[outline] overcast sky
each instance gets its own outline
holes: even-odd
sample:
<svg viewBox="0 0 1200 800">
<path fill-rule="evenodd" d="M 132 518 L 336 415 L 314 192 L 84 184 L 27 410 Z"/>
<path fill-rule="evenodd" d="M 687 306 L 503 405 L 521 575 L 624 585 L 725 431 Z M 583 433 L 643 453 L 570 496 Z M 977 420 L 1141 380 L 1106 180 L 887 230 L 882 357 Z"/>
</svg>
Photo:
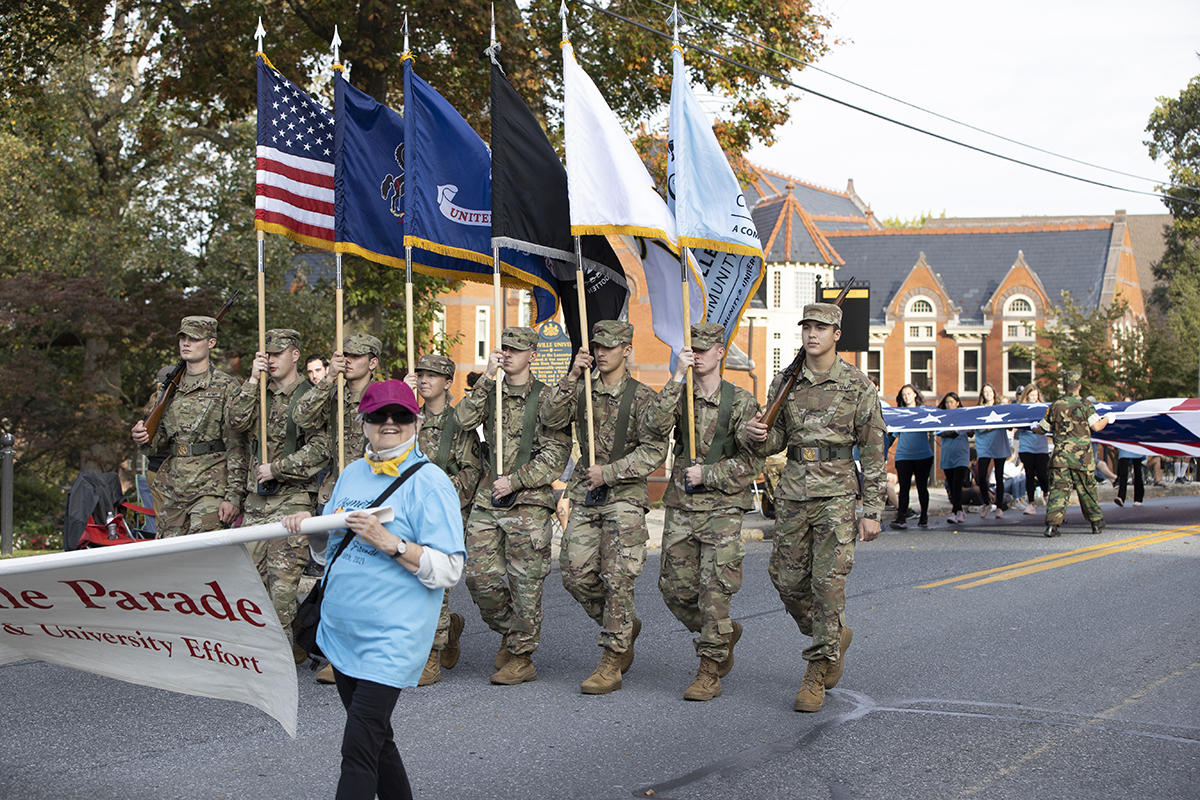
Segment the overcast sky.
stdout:
<svg viewBox="0 0 1200 800">
<path fill-rule="evenodd" d="M 848 40 L 816 64 L 834 74 L 980 128 L 1074 158 L 1156 180 L 1165 178 L 1165 170 L 1147 157 L 1145 125 L 1160 96 L 1176 96 L 1200 70 L 1200 0 L 1050 0 L 995 3 L 966 0 L 827 0 L 823 7 L 833 21 L 831 37 Z M 879 217 L 911 218 L 928 211 L 955 216 L 1110 214 L 1121 208 L 1133 213 L 1166 213 L 1159 199 L 1076 182 L 968 151 L 805 94 L 772 148 L 757 147 L 749 153 L 754 162 L 828 188 L 844 190 L 848 177 Z M 1013 145 L 905 107 L 812 70 L 804 70 L 796 82 L 834 97 L 968 143 L 1065 172 L 1124 187 L 1153 191 L 1153 183 L 1089 168 Z"/>
</svg>

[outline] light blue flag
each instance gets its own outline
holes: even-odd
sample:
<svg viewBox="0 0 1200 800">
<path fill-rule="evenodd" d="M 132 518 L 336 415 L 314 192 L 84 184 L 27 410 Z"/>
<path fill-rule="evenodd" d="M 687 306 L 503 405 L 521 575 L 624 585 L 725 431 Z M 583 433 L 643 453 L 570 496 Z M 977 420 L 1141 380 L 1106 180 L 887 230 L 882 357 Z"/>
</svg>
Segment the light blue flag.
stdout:
<svg viewBox="0 0 1200 800">
<path fill-rule="evenodd" d="M 739 183 L 703 111 L 688 85 L 681 48 L 673 47 L 673 77 L 668 144 L 668 203 L 676 219 L 680 245 L 691 248 L 704 278 L 705 320 L 725 326 L 727 344 L 735 334 L 742 315 L 762 280 L 764 259 L 762 245 Z"/>
</svg>

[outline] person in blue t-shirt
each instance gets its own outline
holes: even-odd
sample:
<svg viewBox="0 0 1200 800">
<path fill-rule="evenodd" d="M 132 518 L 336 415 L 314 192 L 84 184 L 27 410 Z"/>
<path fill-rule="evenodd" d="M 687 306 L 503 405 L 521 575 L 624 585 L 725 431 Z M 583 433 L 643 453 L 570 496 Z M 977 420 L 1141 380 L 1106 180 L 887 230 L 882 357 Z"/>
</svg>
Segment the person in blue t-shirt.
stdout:
<svg viewBox="0 0 1200 800">
<path fill-rule="evenodd" d="M 969 430 L 938 431 L 941 447 L 940 466 L 944 474 L 948 493 L 952 508 L 947 520 L 951 524 L 964 522 L 963 493 L 964 485 L 969 485 L 970 453 Z M 961 401 L 957 393 L 952 391 L 945 394 L 937 406 L 943 410 L 954 410 L 961 407 Z"/>
<path fill-rule="evenodd" d="M 1018 454 L 1026 475 L 1025 489 L 1027 500 L 1027 506 L 1023 513 L 1027 515 L 1035 514 L 1035 488 L 1041 487 L 1044 499 L 1049 496 L 1049 442 L 1044 430 L 1038 424 L 1026 429 L 1019 429 L 1017 433 Z M 1022 393 L 1019 399 L 1019 403 L 1043 403 L 1038 387 L 1031 383 Z"/>
<path fill-rule="evenodd" d="M 977 483 L 984 502 L 979 516 L 984 520 L 993 512 L 998 520 L 1003 518 L 1003 511 L 1008 509 L 1004 499 L 1004 464 L 1011 454 L 1008 429 L 1000 428 L 987 430 L 977 430 L 975 434 L 975 443 L 977 459 Z M 978 396 L 977 406 L 990 406 L 999 404 L 998 396 L 993 385 L 985 382 Z M 994 463 L 995 487 L 994 492 L 989 485 L 989 474 Z"/>
<path fill-rule="evenodd" d="M 401 381 L 383 381 L 368 386 L 358 406 L 367 443 L 365 457 L 346 466 L 325 508 L 332 513 L 358 510 L 347 517 L 348 531 L 331 532 L 324 552 L 336 553 L 346 535 L 354 539 L 327 567 L 317 643 L 334 667 L 335 684 L 348 714 L 341 746 L 342 764 L 337 793 L 338 799 L 411 798 L 411 788 L 393 736 L 391 717 L 401 689 L 416 686 L 428 657 L 438 622 L 444 589 L 459 582 L 465 557 L 464 535 L 458 495 L 450 478 L 417 448 L 418 405 L 411 388 Z M 394 521 L 381 524 L 376 516 L 364 513 L 410 466 L 422 465 L 383 502 L 396 510 Z M 311 515 L 304 511 L 282 520 L 289 532 L 298 533 L 301 520 Z M 309 543 L 318 557 L 316 537 Z"/>
<path fill-rule="evenodd" d="M 929 498 L 928 485 L 934 454 L 927 432 L 902 432 L 894 435 L 896 445 L 895 464 L 899 485 L 897 519 L 890 524 L 893 529 L 907 529 L 907 523 L 910 487 L 915 476 L 920 510 L 918 525 L 925 528 L 928 524 L 928 513 Z M 896 401 L 897 407 L 918 407 L 924 405 L 923 395 L 912 384 L 905 384 L 898 393 Z"/>
</svg>

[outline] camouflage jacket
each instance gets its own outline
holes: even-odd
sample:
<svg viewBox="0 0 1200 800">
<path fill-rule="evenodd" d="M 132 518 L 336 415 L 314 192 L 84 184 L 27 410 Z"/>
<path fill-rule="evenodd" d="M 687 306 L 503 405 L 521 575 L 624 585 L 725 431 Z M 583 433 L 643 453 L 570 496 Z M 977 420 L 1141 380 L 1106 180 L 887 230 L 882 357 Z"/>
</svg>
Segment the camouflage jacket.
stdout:
<svg viewBox="0 0 1200 800">
<path fill-rule="evenodd" d="M 1054 447 L 1051 459 L 1053 465 L 1072 469 L 1095 470 L 1095 456 L 1091 441 L 1091 424 L 1099 419 L 1092 403 L 1074 394 L 1068 394 L 1058 399 L 1048 407 L 1039 425 L 1054 437 Z"/>
<path fill-rule="evenodd" d="M 324 504 L 330 498 L 339 473 L 338 466 L 338 432 L 336 423 L 337 389 L 337 376 L 331 374 L 322 379 L 297 402 L 294 414 L 294 423 L 308 431 L 319 430 L 326 434 L 320 439 L 327 443 L 326 457 L 330 468 L 319 488 L 318 503 Z M 347 465 L 364 456 L 366 441 L 361 422 L 357 421 L 358 407 L 365 389 L 355 392 L 347 384 L 344 389 L 344 417 L 345 462 Z M 374 382 L 373 378 L 367 385 Z"/>
<path fill-rule="evenodd" d="M 226 423 L 226 415 L 238 391 L 237 380 L 212 367 L 198 376 L 184 374 L 175 395 L 166 407 L 152 441 L 142 449 L 148 455 L 169 447 L 171 453 L 159 468 L 155 481 L 160 492 L 176 504 L 189 504 L 204 496 L 219 497 L 239 508 L 243 505 L 247 458 L 244 437 Z M 191 456 L 175 452 L 189 445 L 223 441 L 224 451 Z"/>
<path fill-rule="evenodd" d="M 726 435 L 734 450 L 734 454 L 702 467 L 702 480 L 707 492 L 688 494 L 685 489 L 684 472 L 689 465 L 689 452 L 682 452 L 675 456 L 669 485 L 663 499 L 665 506 L 690 511 L 704 511 L 735 508 L 749 510 L 754 507 L 750 487 L 763 468 L 763 457 L 737 440 L 737 433 L 760 409 L 750 392 L 735 386 L 732 411 Z M 699 434 L 696 439 L 696 455 L 701 462 L 705 461 L 716 433 L 719 411 L 720 389 L 711 397 L 703 396 L 698 382 L 693 382 L 694 406 L 696 425 Z M 658 394 L 657 414 L 668 416 L 676 428 L 676 442 L 682 441 L 681 432 L 687 425 L 686 382 L 671 379 Z"/>
<path fill-rule="evenodd" d="M 532 449 L 524 466 L 514 469 L 522 436 L 526 401 L 532 389 L 532 379 L 525 384 L 515 387 L 503 382 L 502 425 L 504 466 L 499 472 L 509 478 L 517 495 L 515 504 L 528 504 L 554 508 L 553 491 L 550 484 L 562 474 L 570 457 L 571 435 L 564 429 L 552 429 L 539 422 L 535 426 Z M 455 418 L 460 428 L 473 430 L 482 424 L 488 433 L 495 423 L 484 419 L 489 415 L 488 395 L 495 389 L 496 381 L 486 376 L 480 377 L 473 390 L 455 407 Z M 490 509 L 493 478 L 488 458 L 483 458 L 480 479 L 474 502 L 482 508 Z M 539 397 L 538 414 L 540 418 L 549 399 L 550 387 L 544 387 Z"/>
<path fill-rule="evenodd" d="M 859 448 L 863 477 L 864 515 L 878 520 L 884 509 L 886 481 L 884 440 L 885 429 L 878 395 L 868 378 L 858 369 L 839 357 L 827 374 L 813 373 L 805 363 L 764 444 L 749 443 L 744 428 L 738 436 L 764 454 L 779 452 L 788 446 L 816 450 L 814 460 L 789 457 L 776 492 L 776 499 L 801 500 L 859 494 L 858 480 L 852 457 L 822 459 L 818 448 Z M 773 380 L 768 396 L 768 405 L 778 394 L 783 378 L 781 373 Z"/>
<path fill-rule="evenodd" d="M 665 461 L 669 430 L 674 421 L 672 415 L 659 413 L 656 392 L 644 385 L 637 385 L 630 409 L 623 456 L 612 462 L 610 457 L 617 435 L 616 426 L 622 399 L 631 378 L 627 371 L 617 385 L 610 387 L 597 380 L 592 380 L 592 397 L 596 463 L 601 465 L 602 480 L 610 487 L 608 502 L 628 502 L 647 509 L 650 504 L 646 478 Z M 582 391 L 581 381 L 570 379 L 568 374 L 550 390 L 550 401 L 542 408 L 542 422 L 548 428 L 561 429 L 575 422 L 576 437 L 583 455 L 573 474 L 569 489 L 569 498 L 575 502 L 583 502 L 587 493 L 585 474 L 588 448 L 586 402 L 580 402 Z"/>
<path fill-rule="evenodd" d="M 269 383 L 267 393 L 268 418 L 267 423 L 267 456 L 276 480 L 284 484 L 279 496 L 290 496 L 317 491 L 316 476 L 329 463 L 327 434 L 323 429 L 309 430 L 297 425 L 297 443 L 295 453 L 280 457 L 286 441 L 288 407 L 294 393 L 309 385 L 306 379 L 299 378 L 282 391 Z M 257 382 L 247 381 L 241 388 L 227 412 L 227 423 L 235 429 L 246 434 L 249 440 L 248 465 L 246 472 L 246 485 L 248 494 L 257 491 L 256 469 L 261 459 L 261 446 L 259 442 L 259 390 Z"/>
<path fill-rule="evenodd" d="M 468 508 L 476 494 L 482 470 L 482 451 L 481 444 L 475 429 L 456 425 L 446 464 L 436 464 L 442 436 L 448 423 L 453 419 L 454 409 L 451 396 L 447 395 L 446 405 L 440 413 L 435 415 L 424 410 L 418 433 L 418 445 L 421 452 L 448 474 L 458 493 L 461 508 Z"/>
</svg>

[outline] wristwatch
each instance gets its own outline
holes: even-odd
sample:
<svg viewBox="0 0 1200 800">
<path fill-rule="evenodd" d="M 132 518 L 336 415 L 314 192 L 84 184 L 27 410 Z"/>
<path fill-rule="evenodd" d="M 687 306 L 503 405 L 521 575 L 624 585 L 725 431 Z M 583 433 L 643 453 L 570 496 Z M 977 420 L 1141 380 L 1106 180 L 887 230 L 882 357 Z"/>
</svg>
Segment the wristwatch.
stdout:
<svg viewBox="0 0 1200 800">
<path fill-rule="evenodd" d="M 402 555 L 406 553 L 408 548 L 407 542 L 401 539 L 398 544 L 396 553 L 393 558 L 399 559 Z"/>
</svg>

